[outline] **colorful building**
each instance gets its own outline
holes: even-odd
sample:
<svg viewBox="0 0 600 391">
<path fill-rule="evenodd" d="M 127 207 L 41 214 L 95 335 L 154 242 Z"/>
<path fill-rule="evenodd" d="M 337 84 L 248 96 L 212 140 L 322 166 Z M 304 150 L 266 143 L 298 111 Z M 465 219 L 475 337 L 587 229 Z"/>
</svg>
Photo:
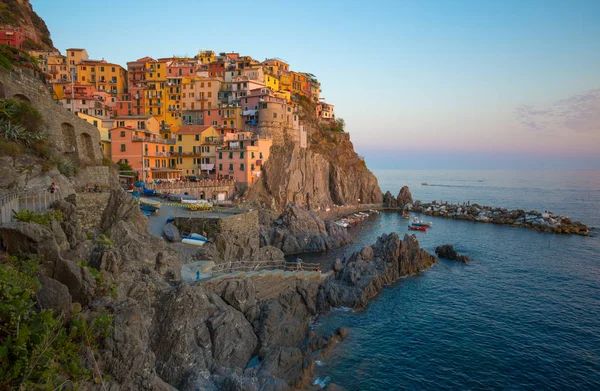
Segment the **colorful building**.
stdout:
<svg viewBox="0 0 600 391">
<path fill-rule="evenodd" d="M 199 177 L 202 173 L 202 164 L 210 163 L 210 158 L 212 155 L 214 166 L 215 146 L 205 143 L 205 137 L 214 137 L 219 138 L 219 136 L 213 127 L 209 125 L 182 125 L 179 130 L 173 133 L 177 145 L 171 148 L 170 159 L 171 166 L 176 167 L 181 170 L 182 175 Z M 204 169 L 210 172 L 205 165 Z"/>
<path fill-rule="evenodd" d="M 9 46 L 24 50 L 29 49 L 33 46 L 41 44 L 41 41 L 35 32 L 30 31 L 22 27 L 10 26 L 5 25 L 0 27 L 0 44 Z M 27 41 L 35 43 L 33 45 L 28 45 Z"/>
<path fill-rule="evenodd" d="M 217 147 L 216 156 L 216 172 L 219 177 L 235 179 L 234 180 L 243 186 L 247 186 L 255 182 L 261 175 L 261 169 L 263 164 L 269 157 L 272 140 L 263 136 L 256 135 L 251 132 L 240 132 L 226 135 L 224 140 L 225 146 Z"/>
</svg>

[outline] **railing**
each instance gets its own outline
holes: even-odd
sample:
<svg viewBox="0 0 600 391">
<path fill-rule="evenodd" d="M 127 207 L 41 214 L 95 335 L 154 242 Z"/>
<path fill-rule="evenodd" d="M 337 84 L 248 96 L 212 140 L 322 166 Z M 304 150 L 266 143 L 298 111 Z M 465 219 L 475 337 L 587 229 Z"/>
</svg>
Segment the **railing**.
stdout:
<svg viewBox="0 0 600 391">
<path fill-rule="evenodd" d="M 182 187 L 191 188 L 196 187 L 219 186 L 230 186 L 234 184 L 234 182 L 232 179 L 228 179 L 208 180 L 203 179 L 195 182 L 187 181 L 172 182 L 156 183 L 150 183 L 146 184 L 147 188 L 156 190 L 160 192 L 160 190 L 169 190 L 178 189 Z"/>
<path fill-rule="evenodd" d="M 255 262 L 249 261 L 232 261 L 224 263 L 218 264 L 211 270 L 212 274 L 224 273 L 243 272 L 266 270 L 302 271 L 320 271 L 320 263 L 312 263 L 301 261 L 302 262 L 274 261 Z"/>
<path fill-rule="evenodd" d="M 0 223 L 7 223 L 13 221 L 14 213 L 17 213 L 22 210 L 27 209 L 37 212 L 41 212 L 47 210 L 52 203 L 61 199 L 62 199 L 62 194 L 58 190 L 53 193 L 46 190 L 35 192 L 29 192 L 11 193 L 0 198 Z"/>
</svg>

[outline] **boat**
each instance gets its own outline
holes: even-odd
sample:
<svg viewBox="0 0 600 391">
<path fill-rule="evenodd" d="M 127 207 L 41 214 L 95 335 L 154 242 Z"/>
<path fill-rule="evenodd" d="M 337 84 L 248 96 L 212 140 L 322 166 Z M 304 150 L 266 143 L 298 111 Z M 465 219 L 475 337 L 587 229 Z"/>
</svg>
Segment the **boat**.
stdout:
<svg viewBox="0 0 600 391">
<path fill-rule="evenodd" d="M 174 201 L 178 201 L 180 202 L 185 199 L 186 200 L 194 200 L 198 198 L 196 197 L 191 195 L 183 194 L 169 194 L 168 197 L 169 200 Z"/>
<path fill-rule="evenodd" d="M 410 218 L 411 217 L 407 214 L 402 213 L 401 216 L 401 218 L 405 220 L 409 220 Z"/>
<path fill-rule="evenodd" d="M 423 226 L 419 226 L 409 225 L 408 228 L 410 230 L 417 231 L 421 231 L 426 232 L 427 227 Z"/>
<path fill-rule="evenodd" d="M 181 203 L 190 204 L 207 204 L 212 205 L 212 204 L 209 200 L 201 199 L 188 199 L 182 198 L 181 201 Z"/>
<path fill-rule="evenodd" d="M 197 246 L 203 246 L 206 242 L 206 241 L 194 239 L 187 237 L 181 240 L 182 243 Z"/>
<path fill-rule="evenodd" d="M 196 233 L 193 233 L 188 236 L 188 238 L 189 238 L 197 240 L 207 241 L 209 240 L 205 237 L 201 235 Z"/>
<path fill-rule="evenodd" d="M 140 182 L 136 182 L 132 185 L 135 187 L 143 187 L 145 185 L 143 181 L 138 181 Z"/>
<path fill-rule="evenodd" d="M 145 210 L 141 210 L 141 211 L 145 216 L 149 218 L 151 214 L 151 212 Z"/>
<path fill-rule="evenodd" d="M 149 213 L 156 212 L 159 208 L 156 206 L 155 206 L 148 204 L 141 203 L 140 206 L 140 208 L 141 210 L 151 212 Z"/>
<path fill-rule="evenodd" d="M 170 241 L 173 242 L 178 242 L 182 239 L 180 235 L 179 231 L 175 225 L 171 223 L 169 223 L 164 226 L 163 231 L 164 236 Z"/>
<path fill-rule="evenodd" d="M 422 182 L 424 183 L 421 183 L 422 186 L 428 186 L 428 183 Z"/>
<path fill-rule="evenodd" d="M 427 223 L 423 222 L 413 222 L 412 225 L 418 227 L 425 227 L 425 228 L 433 226 L 431 222 Z"/>
<path fill-rule="evenodd" d="M 143 188 L 143 194 L 146 196 L 156 196 L 157 194 L 156 190 L 152 189 Z"/>
<path fill-rule="evenodd" d="M 161 204 L 161 202 L 156 200 L 148 199 L 149 198 L 140 197 L 139 200 L 141 204 L 144 204 L 154 206 L 158 208 L 160 208 Z"/>
</svg>

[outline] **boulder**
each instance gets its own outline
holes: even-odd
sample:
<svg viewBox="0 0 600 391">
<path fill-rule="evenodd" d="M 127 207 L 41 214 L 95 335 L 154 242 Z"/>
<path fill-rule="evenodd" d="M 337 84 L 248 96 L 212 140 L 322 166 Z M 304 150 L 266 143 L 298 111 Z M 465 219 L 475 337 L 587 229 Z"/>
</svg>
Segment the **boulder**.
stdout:
<svg viewBox="0 0 600 391">
<path fill-rule="evenodd" d="M 96 288 L 96 283 L 95 278 L 87 268 L 81 267 L 72 261 L 60 258 L 55 262 L 54 272 L 52 277 L 63 284 L 68 288 L 73 300 L 83 305 L 87 304 L 94 296 Z"/>
<path fill-rule="evenodd" d="M 459 261 L 463 263 L 467 263 L 470 262 L 470 258 L 466 256 L 458 254 L 452 245 L 447 244 L 437 247 L 434 252 L 441 258 L 444 258 Z"/>
<path fill-rule="evenodd" d="M 72 299 L 68 287 L 54 279 L 41 275 L 39 279 L 41 286 L 40 290 L 36 294 L 37 304 L 43 309 L 52 309 L 58 314 L 69 315 L 71 311 Z"/>
<path fill-rule="evenodd" d="M 387 207 L 394 208 L 398 206 L 398 203 L 397 198 L 393 197 L 392 193 L 389 191 L 387 191 L 383 196 L 383 203 L 384 207 Z"/>
<path fill-rule="evenodd" d="M 400 191 L 396 199 L 397 199 L 397 203 L 398 207 L 403 208 L 404 208 L 408 205 L 413 203 L 412 195 L 408 186 L 403 186 Z"/>
<path fill-rule="evenodd" d="M 2 249 L 12 255 L 24 255 L 39 256 L 42 260 L 54 262 L 59 258 L 59 248 L 55 238 L 55 234 L 49 227 L 34 223 L 12 222 L 0 225 L 0 236 L 2 243 Z"/>
</svg>

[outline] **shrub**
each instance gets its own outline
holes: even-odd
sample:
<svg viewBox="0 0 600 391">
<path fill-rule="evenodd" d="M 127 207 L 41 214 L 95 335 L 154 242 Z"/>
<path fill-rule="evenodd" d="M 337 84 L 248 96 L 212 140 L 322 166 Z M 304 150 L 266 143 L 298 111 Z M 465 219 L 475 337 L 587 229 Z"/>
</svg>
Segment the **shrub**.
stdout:
<svg viewBox="0 0 600 391">
<path fill-rule="evenodd" d="M 58 211 L 54 211 L 43 213 L 37 213 L 28 209 L 24 209 L 19 212 L 14 214 L 15 221 L 24 222 L 28 222 L 40 224 L 45 226 L 49 226 L 51 221 L 62 221 L 63 217 L 62 212 Z"/>
<path fill-rule="evenodd" d="M 105 311 L 86 317 L 82 314 L 68 315 L 68 319 L 58 316 L 51 310 L 36 310 L 34 298 L 41 285 L 36 277 L 37 261 L 30 259 L 4 258 L 0 265 L 0 340 L 0 389 L 60 389 L 68 385 L 76 390 L 80 384 L 91 379 L 102 381 L 102 374 L 95 374 L 84 365 L 83 356 L 94 358 L 93 350 L 97 349 L 99 342 L 113 331 L 113 317 Z"/>
<path fill-rule="evenodd" d="M 64 157 L 62 158 L 58 158 L 57 164 L 57 168 L 61 174 L 62 174 L 67 177 L 72 177 L 76 175 L 79 171 L 79 165 L 75 162 L 68 158 Z"/>
<path fill-rule="evenodd" d="M 114 247 L 114 243 L 110 238 L 103 234 L 100 234 L 98 238 L 98 242 L 99 244 L 111 247 Z"/>
</svg>

